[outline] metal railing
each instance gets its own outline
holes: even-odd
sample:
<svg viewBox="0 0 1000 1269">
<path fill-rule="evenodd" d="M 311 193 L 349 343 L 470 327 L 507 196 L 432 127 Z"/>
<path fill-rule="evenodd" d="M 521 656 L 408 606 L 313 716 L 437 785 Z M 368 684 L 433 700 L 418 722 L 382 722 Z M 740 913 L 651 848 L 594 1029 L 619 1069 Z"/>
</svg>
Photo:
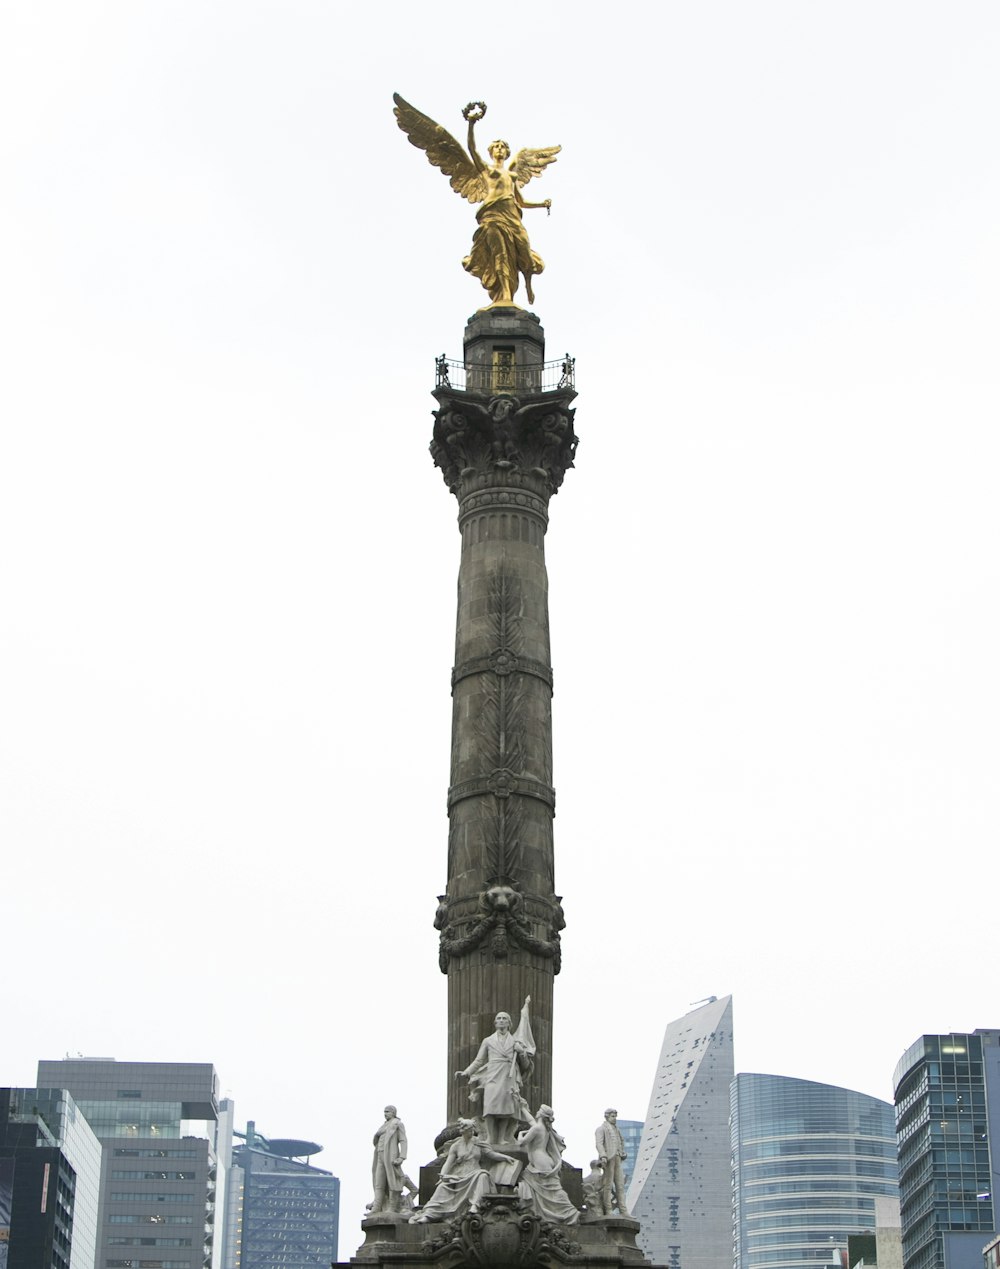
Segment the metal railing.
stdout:
<svg viewBox="0 0 1000 1269">
<path fill-rule="evenodd" d="M 536 393 L 575 388 L 575 359 L 567 354 L 563 359 L 527 366 L 468 364 L 441 356 L 436 359 L 436 386 L 494 395 L 499 394 Z"/>
</svg>

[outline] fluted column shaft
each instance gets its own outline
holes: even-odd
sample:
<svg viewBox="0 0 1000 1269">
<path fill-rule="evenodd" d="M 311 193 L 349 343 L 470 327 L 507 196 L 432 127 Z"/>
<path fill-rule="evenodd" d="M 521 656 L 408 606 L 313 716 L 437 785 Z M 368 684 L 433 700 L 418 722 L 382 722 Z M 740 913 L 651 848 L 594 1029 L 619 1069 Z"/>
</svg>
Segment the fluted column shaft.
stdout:
<svg viewBox="0 0 1000 1269">
<path fill-rule="evenodd" d="M 471 1112 L 467 1084 L 455 1082 L 454 1073 L 471 1063 L 501 1008 L 511 1014 L 515 1027 L 524 998 L 529 995 L 537 1059 L 523 1092 L 532 1108 L 551 1100 L 553 976 L 559 969 L 559 931 L 564 923 L 554 877 L 551 717 L 552 680 L 544 542 L 550 497 L 559 484 L 575 450 L 569 389 L 520 395 L 455 390 L 439 386 L 432 454 L 458 499 L 461 543 L 455 654 L 447 884 L 435 922 L 441 933 L 441 967 L 448 975 L 448 1121 Z M 478 338 L 498 314 L 477 314 Z M 536 356 L 541 334 L 536 322 L 532 337 Z M 510 321 L 497 336 L 511 342 Z"/>
</svg>

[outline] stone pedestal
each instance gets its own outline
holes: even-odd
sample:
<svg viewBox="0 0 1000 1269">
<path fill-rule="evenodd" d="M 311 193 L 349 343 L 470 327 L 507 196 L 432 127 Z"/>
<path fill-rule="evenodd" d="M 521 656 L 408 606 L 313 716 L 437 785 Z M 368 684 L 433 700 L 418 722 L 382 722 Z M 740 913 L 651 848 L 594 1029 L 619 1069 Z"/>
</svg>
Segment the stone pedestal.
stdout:
<svg viewBox="0 0 1000 1269">
<path fill-rule="evenodd" d="M 536 1266 L 572 1265 L 608 1269 L 629 1266 L 644 1269 L 650 1265 L 635 1243 L 640 1224 L 631 1218 L 609 1217 L 570 1226 L 554 1225 L 524 1212 L 514 1196 L 498 1195 L 485 1199 L 481 1213 L 468 1214 L 457 1221 L 418 1225 L 382 1218 L 362 1222 L 366 1240 L 349 1263 L 353 1266 L 398 1266 L 407 1269 L 462 1269 L 471 1265 L 481 1269 L 532 1269 Z"/>
</svg>

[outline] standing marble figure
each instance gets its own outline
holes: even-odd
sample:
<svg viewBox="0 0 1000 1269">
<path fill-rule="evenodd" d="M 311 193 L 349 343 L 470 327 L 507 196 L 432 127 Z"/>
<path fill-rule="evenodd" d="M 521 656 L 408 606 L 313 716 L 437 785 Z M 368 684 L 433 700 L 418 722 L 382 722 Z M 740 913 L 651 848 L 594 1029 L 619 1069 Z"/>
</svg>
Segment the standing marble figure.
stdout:
<svg viewBox="0 0 1000 1269">
<path fill-rule="evenodd" d="M 605 1111 L 605 1120 L 597 1129 L 595 1135 L 597 1150 L 604 1173 L 603 1190 L 604 1215 L 611 1216 L 614 1204 L 621 1216 L 628 1216 L 625 1198 L 622 1165 L 627 1155 L 622 1135 L 616 1124 L 618 1110 L 610 1108 Z"/>
<path fill-rule="evenodd" d="M 468 1067 L 456 1073 L 456 1079 L 468 1078 L 470 1085 L 469 1101 L 482 1100 L 481 1113 L 485 1119 L 488 1139 L 491 1144 L 512 1143 L 517 1125 L 523 1118 L 523 1104 L 520 1094 L 522 1078 L 530 1074 L 536 1049 L 531 1030 L 529 1013 L 530 995 L 524 1001 L 517 1030 L 511 1034 L 511 1017 L 503 1010 L 494 1018 L 495 1032 L 483 1040 L 476 1057 Z"/>
<path fill-rule="evenodd" d="M 385 1121 L 377 1130 L 373 1139 L 374 1150 L 372 1171 L 374 1196 L 368 1210 L 373 1215 L 386 1210 L 397 1212 L 401 1210 L 401 1193 L 407 1180 L 401 1167 L 407 1156 L 407 1141 L 404 1124 L 397 1116 L 396 1106 L 387 1105 L 384 1110 Z"/>
</svg>

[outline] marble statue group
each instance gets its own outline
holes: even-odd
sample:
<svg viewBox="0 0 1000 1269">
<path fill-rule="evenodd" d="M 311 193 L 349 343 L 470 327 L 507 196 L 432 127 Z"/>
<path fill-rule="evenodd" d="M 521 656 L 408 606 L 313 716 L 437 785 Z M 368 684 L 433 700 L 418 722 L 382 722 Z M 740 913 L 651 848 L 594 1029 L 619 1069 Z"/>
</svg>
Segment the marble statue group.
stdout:
<svg viewBox="0 0 1000 1269">
<path fill-rule="evenodd" d="M 530 1072 L 536 1049 L 530 1026 L 530 996 L 523 1004 L 517 1028 L 512 1030 L 512 1016 L 503 1010 L 494 1017 L 494 1031 L 482 1041 L 475 1059 L 455 1077 L 469 1082 L 469 1100 L 479 1113 L 458 1119 L 457 1132 L 443 1143 L 437 1182 L 432 1195 L 421 1207 L 413 1208 L 414 1185 L 402 1170 L 407 1154 L 406 1131 L 394 1105 L 385 1106 L 384 1120 L 374 1135 L 373 1178 L 374 1196 L 366 1211 L 369 1218 L 385 1214 L 417 1224 L 445 1221 L 480 1212 L 487 1195 L 515 1194 L 520 1208 L 548 1222 L 568 1226 L 618 1215 L 627 1217 L 622 1168 L 627 1153 L 614 1109 L 607 1109 L 595 1135 L 597 1155 L 583 1184 L 584 1204 L 582 1210 L 571 1201 L 562 1182 L 564 1139 L 555 1129 L 553 1107 L 542 1104 L 533 1115 L 520 1090 Z"/>
</svg>

